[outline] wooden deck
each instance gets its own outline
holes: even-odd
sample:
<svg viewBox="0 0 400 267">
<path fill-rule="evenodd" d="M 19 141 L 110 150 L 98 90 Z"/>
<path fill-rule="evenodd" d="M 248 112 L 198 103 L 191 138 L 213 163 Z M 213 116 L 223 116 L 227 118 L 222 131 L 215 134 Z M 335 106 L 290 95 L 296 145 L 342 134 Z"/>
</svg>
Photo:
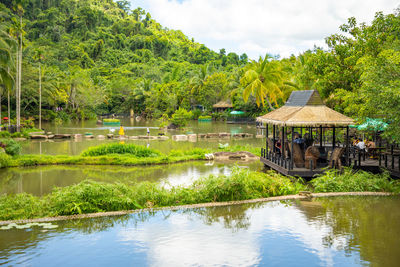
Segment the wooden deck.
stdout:
<svg viewBox="0 0 400 267">
<path fill-rule="evenodd" d="M 389 171 L 390 175 L 394 178 L 400 178 L 400 155 L 392 155 L 388 153 L 383 153 L 378 156 L 378 158 L 372 158 L 364 154 L 350 154 L 350 166 L 354 169 L 358 169 L 375 173 L 379 173 L 385 170 Z M 316 169 L 298 168 L 295 166 L 289 166 L 289 162 L 279 159 L 268 159 L 262 156 L 261 155 L 260 160 L 265 166 L 270 168 L 284 175 L 291 176 L 297 176 L 305 178 L 311 178 L 316 175 L 324 173 L 327 169 L 327 164 L 318 164 Z"/>
</svg>

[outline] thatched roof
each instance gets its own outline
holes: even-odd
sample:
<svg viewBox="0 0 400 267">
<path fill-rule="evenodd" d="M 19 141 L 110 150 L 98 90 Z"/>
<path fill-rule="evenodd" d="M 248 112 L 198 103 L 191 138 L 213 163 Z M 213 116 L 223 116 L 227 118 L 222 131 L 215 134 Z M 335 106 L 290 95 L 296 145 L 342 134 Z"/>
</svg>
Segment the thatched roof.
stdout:
<svg viewBox="0 0 400 267">
<path fill-rule="evenodd" d="M 213 105 L 213 108 L 233 108 L 233 105 L 229 102 L 231 101 L 221 101 Z"/>
<path fill-rule="evenodd" d="M 257 121 L 268 124 L 272 124 L 282 126 L 311 126 L 315 127 L 320 126 L 347 126 L 354 123 L 353 119 L 331 109 L 324 105 L 318 91 L 314 90 L 306 90 L 304 91 L 293 91 L 285 105 L 263 116 L 257 118 Z"/>
</svg>

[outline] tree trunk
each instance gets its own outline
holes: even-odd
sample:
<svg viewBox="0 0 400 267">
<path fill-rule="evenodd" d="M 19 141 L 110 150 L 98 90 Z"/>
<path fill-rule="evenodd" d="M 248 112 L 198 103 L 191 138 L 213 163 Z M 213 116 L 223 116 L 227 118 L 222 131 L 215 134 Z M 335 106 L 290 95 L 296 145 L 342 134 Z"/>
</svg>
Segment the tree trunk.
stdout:
<svg viewBox="0 0 400 267">
<path fill-rule="evenodd" d="M 20 34 L 19 55 L 19 81 L 18 100 L 18 109 L 17 126 L 17 130 L 20 131 L 21 119 L 20 109 L 21 99 L 21 90 L 22 72 L 22 40 L 22 28 L 21 30 Z M 22 16 L 20 16 L 20 19 L 21 29 L 22 27 Z"/>
<path fill-rule="evenodd" d="M 39 60 L 39 129 L 42 129 L 41 122 L 41 106 L 42 102 L 41 87 L 41 64 Z"/>
<path fill-rule="evenodd" d="M 275 110 L 275 109 L 271 104 L 268 97 L 266 97 L 267 102 L 271 110 Z"/>
<path fill-rule="evenodd" d="M 15 86 L 16 108 L 16 116 L 18 119 L 18 96 L 19 78 L 19 44 L 16 48 L 16 77 Z"/>
<path fill-rule="evenodd" d="M 10 122 L 11 124 L 10 119 L 11 121 L 10 112 L 10 90 L 8 90 L 8 125 L 10 128 Z"/>
</svg>

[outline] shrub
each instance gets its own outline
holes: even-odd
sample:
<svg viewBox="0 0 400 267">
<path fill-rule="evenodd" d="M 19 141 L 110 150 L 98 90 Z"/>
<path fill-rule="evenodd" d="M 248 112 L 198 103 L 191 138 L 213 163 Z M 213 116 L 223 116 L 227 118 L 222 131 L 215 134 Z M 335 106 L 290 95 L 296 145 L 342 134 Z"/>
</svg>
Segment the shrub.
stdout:
<svg viewBox="0 0 400 267">
<path fill-rule="evenodd" d="M 5 152 L 9 155 L 13 156 L 18 155 L 21 153 L 21 146 L 19 143 L 12 139 L 0 139 L 0 143 L 5 145 Z"/>
<path fill-rule="evenodd" d="M 1 151 L 0 151 L 0 168 L 8 167 L 9 166 L 11 161 L 11 157 L 5 153 Z M 2 148 L 0 148 L 0 150 L 4 149 Z"/>
<path fill-rule="evenodd" d="M 0 131 L 0 138 L 7 138 L 11 137 L 11 134 L 7 131 Z"/>
<path fill-rule="evenodd" d="M 200 116 L 199 115 L 198 120 L 211 120 L 212 118 L 212 116 L 206 115 L 202 116 Z"/>
<path fill-rule="evenodd" d="M 349 168 L 345 168 L 343 172 L 339 172 L 338 170 L 329 170 L 323 174 L 318 177 L 314 179 L 310 182 L 314 187 L 314 192 L 352 192 L 371 191 L 375 192 L 379 191 L 392 192 L 400 192 L 400 185 L 399 181 L 391 180 L 389 173 L 385 172 L 381 174 L 373 174 L 369 172 L 361 171 L 354 171 Z"/>
<path fill-rule="evenodd" d="M 170 121 L 172 123 L 180 128 L 186 126 L 188 122 L 193 116 L 192 112 L 190 110 L 189 112 L 187 111 L 183 108 L 179 108 L 179 109 L 175 111 L 175 112 L 172 116 Z"/>
<path fill-rule="evenodd" d="M 142 157 L 154 157 L 162 155 L 159 151 L 141 146 L 136 145 L 132 144 L 120 144 L 116 143 L 114 144 L 108 144 L 92 147 L 84 151 L 81 155 L 86 157 L 87 156 L 99 156 L 113 154 L 128 154 L 132 156 L 141 158 Z"/>
</svg>

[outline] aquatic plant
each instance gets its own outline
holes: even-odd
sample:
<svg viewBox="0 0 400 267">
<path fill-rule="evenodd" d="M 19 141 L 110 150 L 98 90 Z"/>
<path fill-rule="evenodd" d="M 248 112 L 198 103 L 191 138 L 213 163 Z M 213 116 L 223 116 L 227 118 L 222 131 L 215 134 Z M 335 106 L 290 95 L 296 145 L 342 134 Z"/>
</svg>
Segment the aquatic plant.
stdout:
<svg viewBox="0 0 400 267">
<path fill-rule="evenodd" d="M 162 155 L 159 151 L 145 147 L 146 146 L 140 146 L 132 144 L 124 144 L 114 143 L 112 144 L 107 144 L 91 147 L 81 153 L 81 155 L 85 157 L 90 156 L 99 156 L 113 154 L 128 154 L 132 156 L 141 158 L 142 157 L 154 157 Z"/>
<path fill-rule="evenodd" d="M 361 171 L 355 171 L 349 168 L 344 168 L 342 172 L 334 169 L 328 170 L 323 174 L 314 179 L 310 182 L 313 187 L 315 192 L 354 192 L 369 191 L 376 192 L 380 191 L 391 192 L 395 192 L 400 193 L 400 182 L 391 179 L 388 172 L 384 172 L 381 174 L 373 174 L 369 172 Z"/>
<path fill-rule="evenodd" d="M 163 187 L 159 183 L 141 182 L 134 185 L 128 185 L 120 183 L 110 184 L 87 180 L 75 185 L 54 189 L 54 191 L 45 197 L 39 198 L 28 194 L 6 195 L 0 197 L 0 220 L 29 218 L 58 215 L 68 215 L 110 211 L 139 209 L 146 207 L 158 207 L 200 203 L 251 199 L 297 193 L 306 187 L 298 180 L 292 181 L 288 178 L 274 172 L 262 173 L 236 167 L 232 171 L 232 175 L 228 177 L 224 175 L 214 176 L 213 175 L 200 179 L 189 186 L 177 186 L 170 188 Z"/>
</svg>

